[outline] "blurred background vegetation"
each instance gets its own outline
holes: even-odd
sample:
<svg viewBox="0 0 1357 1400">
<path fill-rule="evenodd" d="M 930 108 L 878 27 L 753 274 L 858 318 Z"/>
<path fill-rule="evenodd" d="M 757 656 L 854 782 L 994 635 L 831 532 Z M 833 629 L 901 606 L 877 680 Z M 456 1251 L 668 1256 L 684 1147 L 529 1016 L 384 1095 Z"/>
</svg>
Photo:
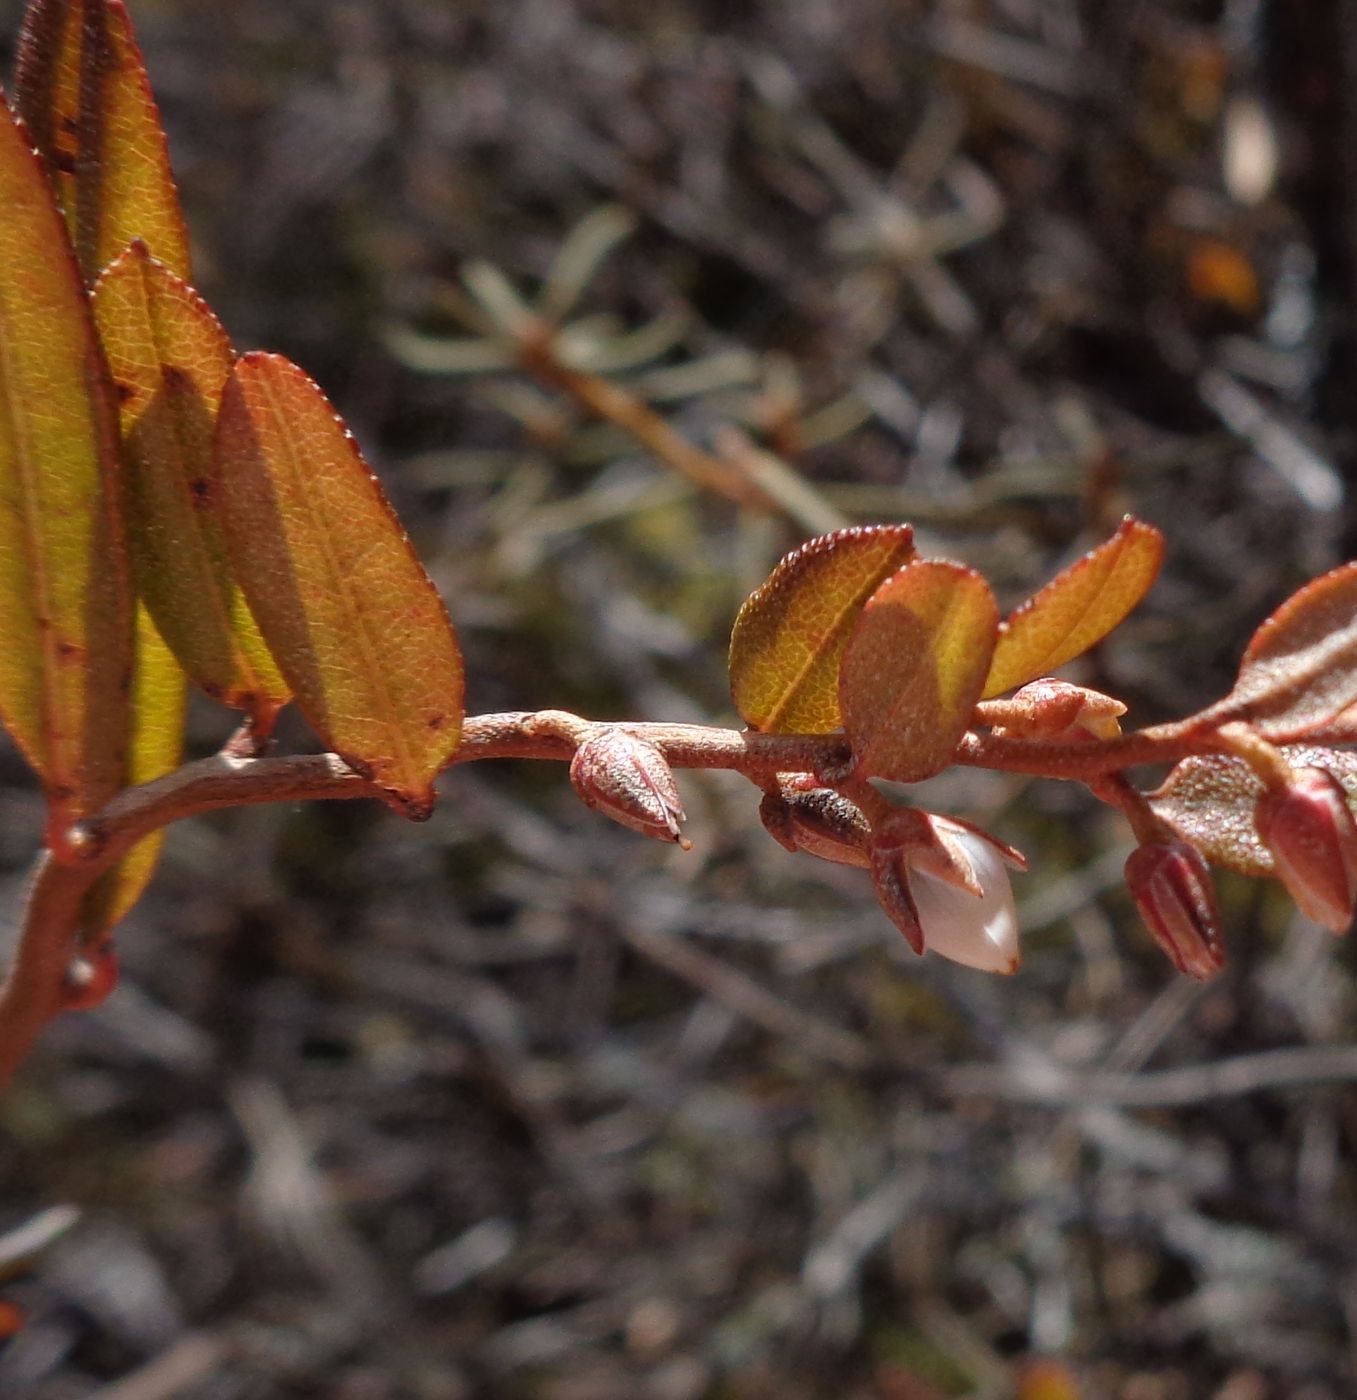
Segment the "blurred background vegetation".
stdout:
<svg viewBox="0 0 1357 1400">
<path fill-rule="evenodd" d="M 57 1238 L 4 1292 L 29 1320 L 0 1357 L 4 1397 L 388 1400 L 938 1400 L 1335 1400 L 1355 1393 L 1357 1106 L 1352 957 L 1269 887 L 1223 880 L 1231 966 L 1206 988 L 1175 977 L 1138 928 L 1118 881 L 1128 833 L 1077 790 L 967 771 L 929 784 L 929 803 L 983 821 L 1033 860 L 1019 887 L 1026 962 L 1008 981 L 909 955 L 856 872 L 785 854 L 757 826 L 755 790 L 731 775 L 684 775 L 692 854 L 652 845 L 583 810 L 556 764 L 458 770 L 423 828 L 353 804 L 239 811 L 174 830 L 155 886 L 123 931 L 124 984 L 106 1008 L 55 1025 L 0 1110 L 0 1227 L 36 1223 Z M 1166 531 L 1169 562 L 1149 602 L 1077 675 L 1128 700 L 1138 725 L 1185 712 L 1223 692 L 1251 627 L 1304 578 L 1352 554 L 1355 23 L 1341 0 L 748 0 L 460 0 L 131 0 L 191 217 L 199 282 L 240 346 L 280 349 L 309 369 L 347 414 L 450 604 L 467 653 L 472 711 L 566 707 L 593 717 L 733 722 L 722 658 L 735 609 L 783 551 L 835 522 L 912 519 L 928 548 L 981 566 L 1009 606 L 1131 510 Z M 0 902 L 12 920 L 41 822 L 32 782 L 10 749 L 0 752 Z M 534 298 L 568 323 L 549 363 L 515 354 L 504 331 Z M 192 718 L 196 751 L 219 746 L 232 722 L 204 701 Z M 21 6 L 4 0 L 0 50 L 11 48 Z"/>
</svg>

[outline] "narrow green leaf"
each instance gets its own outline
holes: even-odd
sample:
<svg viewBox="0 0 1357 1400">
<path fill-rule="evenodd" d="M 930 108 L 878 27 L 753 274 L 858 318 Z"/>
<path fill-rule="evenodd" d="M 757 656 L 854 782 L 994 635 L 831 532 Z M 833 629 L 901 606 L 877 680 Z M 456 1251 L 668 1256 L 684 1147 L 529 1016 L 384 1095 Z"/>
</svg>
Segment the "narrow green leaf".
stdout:
<svg viewBox="0 0 1357 1400">
<path fill-rule="evenodd" d="M 127 787 L 147 782 L 177 769 L 182 756 L 187 694 L 185 674 L 142 605 L 136 610 L 134 675 L 132 695 L 132 731 L 125 774 Z M 87 899 L 81 928 L 86 939 L 93 941 L 124 918 L 139 899 L 154 871 L 165 836 L 163 829 L 137 843 L 123 860 L 100 880 Z"/>
<path fill-rule="evenodd" d="M 838 691 L 838 668 L 852 628 L 868 598 L 880 584 L 915 555 L 910 525 L 857 526 L 816 538 L 785 557 L 742 606 L 732 632 L 729 666 L 732 693 L 738 712 L 750 727 L 770 732 L 828 733 L 841 725 Z"/>
<path fill-rule="evenodd" d="M 0 103 L 0 613 L 5 619 L 4 647 L 0 647 L 0 715 L 43 782 L 49 801 L 49 840 L 59 851 L 68 825 L 99 808 L 121 784 L 126 744 L 131 657 L 131 606 L 117 501 L 115 424 L 107 374 L 67 233 L 27 134 Z"/>
<path fill-rule="evenodd" d="M 898 571 L 872 594 L 858 620 L 844 655 L 840 678 L 840 702 L 858 776 L 913 782 L 932 776 L 947 765 L 971 721 L 992 656 L 1000 618 L 987 581 L 973 569 L 948 561 L 916 560 Z"/>
<path fill-rule="evenodd" d="M 160 117 L 126 10 L 121 0 L 31 0 L 20 36 L 16 74 L 16 104 L 47 164 L 66 214 L 82 271 L 88 284 L 132 239 L 141 238 L 156 256 L 182 278 L 189 278 L 189 244 Z"/>
<path fill-rule="evenodd" d="M 415 818 L 427 815 L 433 802 L 432 778 L 451 758 L 460 737 L 463 688 L 461 659 L 447 612 L 353 440 L 317 385 L 282 356 L 251 353 L 238 360 L 221 402 L 217 438 L 219 501 L 233 568 L 267 643 L 307 718 L 325 743 L 383 790 L 392 806 Z"/>
<path fill-rule="evenodd" d="M 160 632 L 190 676 L 212 696 L 248 713 L 257 734 L 266 735 L 289 692 L 232 577 L 216 501 L 213 428 L 233 359 L 226 333 L 201 298 L 136 242 L 104 272 L 92 293 L 95 315 L 119 399 L 128 507 L 128 535 L 137 587 Z"/>
<path fill-rule="evenodd" d="M 1049 673 L 1087 650 L 1117 627 L 1141 601 L 1156 577 L 1163 555 L 1163 537 L 1155 527 L 1128 516 L 1111 538 L 1056 575 L 1045 587 L 1011 614 L 1001 630 L 982 697 L 987 699 Z"/>
<path fill-rule="evenodd" d="M 1210 714 L 1222 718 L 1246 720 L 1273 742 L 1300 738 L 1357 702 L 1357 561 L 1349 562 L 1311 581 L 1282 604 L 1256 631 L 1245 652 L 1235 688 Z"/>
</svg>

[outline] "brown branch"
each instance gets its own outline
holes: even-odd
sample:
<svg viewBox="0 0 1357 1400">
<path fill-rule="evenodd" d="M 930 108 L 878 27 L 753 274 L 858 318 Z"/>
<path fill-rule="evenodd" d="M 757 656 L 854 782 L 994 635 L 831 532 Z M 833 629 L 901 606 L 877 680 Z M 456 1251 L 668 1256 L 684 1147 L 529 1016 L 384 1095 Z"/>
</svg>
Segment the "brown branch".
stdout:
<svg viewBox="0 0 1357 1400">
<path fill-rule="evenodd" d="M 72 843 L 80 857 L 59 862 L 46 852 L 36 865 L 15 958 L 0 992 L 0 1085 L 7 1081 L 44 1026 L 62 1010 L 66 976 L 76 948 L 84 897 L 100 875 L 117 863 L 138 840 L 175 821 L 214 809 L 266 803 L 375 797 L 378 789 L 333 754 L 253 758 L 225 752 L 187 765 L 165 777 L 122 792 L 82 828 L 85 839 Z M 1221 748 L 1213 731 L 1189 720 L 1102 741 L 1072 744 L 1006 738 L 972 732 L 964 737 L 954 758 L 959 763 L 1058 778 L 1092 780 L 1136 764 L 1172 762 L 1186 755 Z M 769 734 L 684 724 L 624 723 L 618 726 L 657 745 L 675 768 L 732 770 L 763 786 L 776 774 L 845 772 L 851 760 L 845 735 Z M 568 761 L 581 741 L 604 726 L 561 711 L 481 715 L 467 719 L 452 766 L 496 757 Z"/>
<path fill-rule="evenodd" d="M 780 509 L 774 500 L 732 466 L 695 445 L 638 397 L 603 376 L 573 370 L 558 360 L 548 332 L 524 339 L 519 348 L 519 365 L 543 384 L 567 394 L 594 415 L 625 430 L 662 463 L 700 488 L 735 502 L 768 512 Z"/>
<path fill-rule="evenodd" d="M 36 865 L 15 957 L 0 993 L 0 1086 L 7 1082 L 42 1030 L 63 1008 L 65 978 L 76 948 L 84 897 L 100 875 L 117 863 L 139 839 L 175 821 L 210 810 L 265 803 L 374 797 L 378 790 L 333 754 L 264 758 L 239 757 L 224 753 L 186 765 L 164 777 L 121 793 L 84 826 L 81 860 L 61 863 L 45 852 Z M 677 768 L 731 768 L 757 779 L 778 771 L 808 771 L 826 762 L 842 762 L 846 748 L 842 736 L 764 735 L 686 725 L 623 725 L 658 744 Z M 580 741 L 599 726 L 562 711 L 481 715 L 467 720 L 453 765 L 493 758 L 524 758 L 568 761 Z"/>
<path fill-rule="evenodd" d="M 1005 771 L 1079 781 L 1094 779 L 1140 765 L 1172 763 L 1195 753 L 1219 752 L 1222 748 L 1214 727 L 1201 724 L 1195 716 L 1189 720 L 1147 728 L 1110 739 L 1066 742 L 1004 737 L 972 731 L 964 735 L 953 758 L 953 762 Z"/>
</svg>

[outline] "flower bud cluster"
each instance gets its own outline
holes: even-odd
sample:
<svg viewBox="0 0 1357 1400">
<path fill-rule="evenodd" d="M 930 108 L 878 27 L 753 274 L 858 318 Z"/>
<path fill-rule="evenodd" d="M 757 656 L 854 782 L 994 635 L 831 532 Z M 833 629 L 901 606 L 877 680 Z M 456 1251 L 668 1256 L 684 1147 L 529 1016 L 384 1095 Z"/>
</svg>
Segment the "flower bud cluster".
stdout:
<svg viewBox="0 0 1357 1400">
<path fill-rule="evenodd" d="M 1253 810 L 1255 834 L 1271 856 L 1274 871 L 1304 915 L 1336 933 L 1346 932 L 1353 920 L 1357 897 L 1357 825 L 1345 789 L 1331 773 L 1319 767 L 1289 768 L 1278 750 L 1246 731 L 1240 751 L 1246 753 L 1265 784 Z M 1134 851 L 1125 866 L 1125 880 L 1143 919 L 1156 941 L 1179 970 L 1198 978 L 1212 977 L 1224 964 L 1220 914 L 1206 861 L 1195 846 L 1166 832 L 1162 839 L 1148 840 Z"/>
<path fill-rule="evenodd" d="M 1019 966 L 1018 925 L 1006 867 L 1026 868 L 1022 856 L 972 824 L 916 808 L 892 806 L 869 784 L 830 786 L 834 778 L 790 771 L 768 781 L 759 811 L 764 826 L 786 849 L 869 870 L 878 901 L 916 953 L 932 952 L 979 970 L 1010 973 Z M 1231 751 L 1251 765 L 1263 789 L 1253 808 L 1256 837 L 1271 855 L 1273 870 L 1306 915 L 1335 932 L 1347 931 L 1357 905 L 1357 822 L 1342 784 L 1322 766 L 1288 767 L 1285 754 L 1242 723 L 1231 724 Z M 1225 964 L 1222 921 L 1200 834 L 1187 839 L 1159 816 L 1123 778 L 1094 789 L 1126 809 L 1142 839 L 1124 866 L 1127 887 L 1153 939 L 1180 972 L 1199 979 L 1212 978 Z M 689 848 L 679 828 L 685 814 L 670 765 L 661 747 L 619 726 L 599 727 L 578 745 L 569 772 L 584 803 L 635 831 Z M 1070 745 L 1116 735 L 1121 702 L 1082 687 L 1045 679 L 1024 687 L 991 710 L 995 732 Z M 100 996 L 116 965 L 91 959 L 72 968 L 67 997 L 74 1003 Z"/>
</svg>

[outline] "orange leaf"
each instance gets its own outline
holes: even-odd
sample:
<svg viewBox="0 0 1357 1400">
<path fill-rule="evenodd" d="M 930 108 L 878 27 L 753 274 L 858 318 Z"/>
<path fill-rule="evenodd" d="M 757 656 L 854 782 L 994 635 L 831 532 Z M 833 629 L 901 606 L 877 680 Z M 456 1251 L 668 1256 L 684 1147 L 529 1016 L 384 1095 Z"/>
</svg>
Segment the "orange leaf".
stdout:
<svg viewBox="0 0 1357 1400">
<path fill-rule="evenodd" d="M 1163 537 L 1156 528 L 1128 516 L 1111 538 L 1056 575 L 1045 587 L 1011 614 L 1002 628 L 981 698 L 990 698 L 1048 673 L 1087 650 L 1118 626 L 1140 602 L 1156 577 L 1163 555 Z"/>
<path fill-rule="evenodd" d="M 0 715 L 44 783 L 49 803 L 48 840 L 60 849 L 67 826 L 101 806 L 121 784 L 128 722 L 127 695 L 131 658 L 131 607 L 116 496 L 116 433 L 106 370 L 64 225 L 26 132 L 0 103 L 0 450 L 0 613 L 5 619 L 4 645 L 0 649 Z"/>
<path fill-rule="evenodd" d="M 433 801 L 432 778 L 451 758 L 460 737 L 463 679 L 460 655 L 446 610 L 355 443 L 316 384 L 283 357 L 253 352 L 239 359 L 222 399 L 217 438 L 221 514 L 234 570 L 267 643 L 307 718 L 327 745 L 383 790 L 394 807 L 414 817 L 427 816 Z"/>
<path fill-rule="evenodd" d="M 161 633 L 187 672 L 213 697 L 249 713 L 257 734 L 266 734 L 289 693 L 230 572 L 226 544 L 215 506 L 213 427 L 233 361 L 227 335 L 201 298 L 137 242 L 103 273 L 93 292 L 95 318 L 107 354 L 120 405 L 128 515 L 127 528 L 137 586 Z"/>
<path fill-rule="evenodd" d="M 969 567 L 945 561 L 916 560 L 897 572 L 874 592 L 863 610 L 846 648 L 840 676 L 840 701 L 858 775 L 915 783 L 946 767 L 971 720 L 992 655 L 999 622 L 996 603 L 985 579 Z"/>
<path fill-rule="evenodd" d="M 124 4 L 119 0 L 31 0 L 20 36 L 16 77 L 16 104 L 49 168 L 67 216 L 81 269 L 88 284 L 134 238 L 142 238 L 154 254 L 180 277 L 189 277 L 188 239 L 171 170 L 161 120 Z"/>
<path fill-rule="evenodd" d="M 732 692 L 738 712 L 752 728 L 771 732 L 827 733 L 841 725 L 838 695 L 838 667 L 850 633 L 867 599 L 880 583 L 915 556 L 909 525 L 880 525 L 845 529 L 814 539 L 785 557 L 740 609 L 732 634 L 729 665 Z"/>
<path fill-rule="evenodd" d="M 1305 732 L 1329 721 L 1357 700 L 1357 561 L 1349 562 L 1313 580 L 1285 601 L 1256 631 L 1244 654 L 1238 679 L 1231 693 L 1210 711 L 1213 717 L 1248 720 L 1262 735 L 1275 741 L 1302 737 Z"/>
</svg>

